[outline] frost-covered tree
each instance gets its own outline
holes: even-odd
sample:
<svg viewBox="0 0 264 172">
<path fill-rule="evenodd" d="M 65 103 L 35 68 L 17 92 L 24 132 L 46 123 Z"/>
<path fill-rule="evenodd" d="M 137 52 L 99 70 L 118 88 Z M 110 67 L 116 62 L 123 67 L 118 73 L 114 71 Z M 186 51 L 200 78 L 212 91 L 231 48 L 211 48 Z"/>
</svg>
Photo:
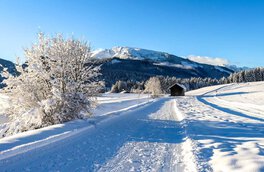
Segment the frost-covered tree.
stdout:
<svg viewBox="0 0 264 172">
<path fill-rule="evenodd" d="M 111 91 L 113 93 L 118 93 L 123 91 L 127 91 L 127 82 L 123 81 L 118 81 L 112 86 Z"/>
<path fill-rule="evenodd" d="M 228 83 L 228 79 L 226 77 L 222 77 L 219 81 L 219 84 L 227 84 Z"/>
<path fill-rule="evenodd" d="M 11 116 L 13 120 L 17 120 L 21 128 L 15 129 L 19 131 L 8 131 L 11 132 L 17 132 L 63 122 L 78 118 L 82 118 L 87 114 L 91 114 L 90 110 L 94 104 L 93 98 L 101 87 L 96 78 L 99 74 L 99 67 L 94 66 L 94 62 L 91 56 L 91 50 L 90 45 L 85 42 L 71 38 L 69 39 L 64 39 L 62 35 L 59 34 L 52 38 L 40 33 L 38 36 L 38 42 L 30 48 L 25 50 L 25 55 L 27 63 L 27 68 L 20 68 L 21 76 L 7 79 L 8 90 L 10 90 L 12 105 L 8 112 Z M 10 130 L 13 130 L 11 126 Z"/>
<path fill-rule="evenodd" d="M 254 70 L 248 70 L 246 71 L 245 72 L 245 78 L 246 82 L 254 82 L 256 80 L 255 75 L 253 71 Z"/>
<path fill-rule="evenodd" d="M 258 68 L 247 70 L 241 71 L 234 73 L 231 74 L 227 79 L 229 83 L 237 82 L 238 83 L 245 82 L 249 82 L 264 81 L 264 68 L 258 67 Z"/>
<path fill-rule="evenodd" d="M 260 68 L 261 76 L 261 81 L 264 81 L 264 68 Z"/>
<path fill-rule="evenodd" d="M 147 93 L 151 93 L 153 97 L 154 96 L 155 97 L 163 93 L 162 92 L 162 91 L 160 79 L 157 77 L 151 77 L 147 82 L 146 80 L 145 91 Z"/>
<path fill-rule="evenodd" d="M 262 81 L 262 77 L 261 68 L 259 67 L 254 70 L 256 81 Z"/>
</svg>

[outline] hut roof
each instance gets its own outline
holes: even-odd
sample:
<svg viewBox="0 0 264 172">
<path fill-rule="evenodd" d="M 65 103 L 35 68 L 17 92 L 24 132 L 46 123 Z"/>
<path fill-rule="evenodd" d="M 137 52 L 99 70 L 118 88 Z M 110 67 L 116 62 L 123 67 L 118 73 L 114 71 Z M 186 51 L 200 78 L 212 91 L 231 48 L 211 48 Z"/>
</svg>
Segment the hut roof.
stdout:
<svg viewBox="0 0 264 172">
<path fill-rule="evenodd" d="M 182 88 L 186 91 L 186 87 L 184 85 L 177 83 L 176 83 L 172 85 L 167 89 L 170 89 L 176 85 Z"/>
</svg>

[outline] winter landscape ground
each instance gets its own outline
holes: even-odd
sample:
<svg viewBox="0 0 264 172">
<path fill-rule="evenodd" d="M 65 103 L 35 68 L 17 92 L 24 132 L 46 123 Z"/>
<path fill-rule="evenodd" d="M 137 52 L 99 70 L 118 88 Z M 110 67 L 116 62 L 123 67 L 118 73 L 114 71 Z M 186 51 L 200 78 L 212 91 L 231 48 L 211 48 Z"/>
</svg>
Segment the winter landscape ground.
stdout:
<svg viewBox="0 0 264 172">
<path fill-rule="evenodd" d="M 55 125 L 40 129 L 29 131 L 0 139 L 0 171 L 192 171 L 264 171 L 264 99 L 264 82 L 255 82 L 253 83 L 229 84 L 203 88 L 198 90 L 188 92 L 185 97 L 163 97 L 152 100 L 148 95 L 128 94 L 105 94 L 98 98 L 99 105 L 94 111 L 95 115 L 88 120 L 78 120 L 62 124 Z M 8 97 L 1 96 L 1 108 L 8 106 Z M 1 116 L 1 123 L 5 123 L 7 119 Z"/>
</svg>

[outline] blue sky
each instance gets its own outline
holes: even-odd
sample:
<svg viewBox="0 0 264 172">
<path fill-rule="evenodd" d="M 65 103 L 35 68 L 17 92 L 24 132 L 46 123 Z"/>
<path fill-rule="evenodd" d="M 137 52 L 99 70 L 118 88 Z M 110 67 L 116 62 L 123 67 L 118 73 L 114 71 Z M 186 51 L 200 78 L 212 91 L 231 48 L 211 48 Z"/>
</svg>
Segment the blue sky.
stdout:
<svg viewBox="0 0 264 172">
<path fill-rule="evenodd" d="M 35 0 L 0 0 L 0 57 L 14 61 L 16 56 L 23 56 L 23 47 L 27 47 L 36 41 L 36 32 L 41 31 L 48 34 L 62 33 L 66 36 L 74 35 L 74 37 L 81 38 L 90 41 L 94 49 L 99 48 L 110 48 L 114 46 L 126 46 L 137 47 L 168 52 L 180 56 L 186 56 L 191 55 L 200 56 L 217 57 L 226 59 L 232 64 L 251 67 L 260 66 L 264 66 L 264 23 L 264 1 L 258 0 L 145 0 Z"/>
</svg>

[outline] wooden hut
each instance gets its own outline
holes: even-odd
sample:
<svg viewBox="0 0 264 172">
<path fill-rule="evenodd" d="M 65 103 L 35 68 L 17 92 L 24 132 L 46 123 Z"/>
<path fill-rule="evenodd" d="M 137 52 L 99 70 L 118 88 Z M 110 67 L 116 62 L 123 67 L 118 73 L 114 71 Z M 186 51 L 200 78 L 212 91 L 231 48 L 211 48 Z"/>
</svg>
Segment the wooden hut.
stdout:
<svg viewBox="0 0 264 172">
<path fill-rule="evenodd" d="M 177 84 L 173 84 L 173 85 L 169 87 L 171 96 L 184 96 L 185 94 L 186 89 L 185 86 L 184 86 L 180 84 L 176 83 Z"/>
</svg>

